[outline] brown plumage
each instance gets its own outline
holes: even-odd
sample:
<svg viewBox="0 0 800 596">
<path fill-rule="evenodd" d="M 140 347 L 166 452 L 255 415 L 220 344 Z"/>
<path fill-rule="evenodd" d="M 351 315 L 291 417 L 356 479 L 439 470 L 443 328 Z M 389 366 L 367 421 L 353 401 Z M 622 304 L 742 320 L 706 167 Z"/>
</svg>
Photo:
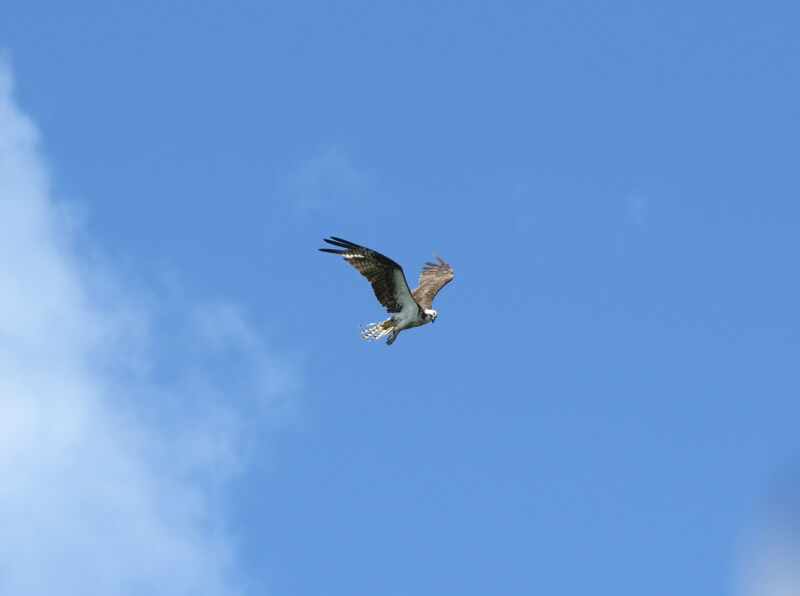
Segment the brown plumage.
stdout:
<svg viewBox="0 0 800 596">
<path fill-rule="evenodd" d="M 422 309 L 430 308 L 434 298 L 441 288 L 452 280 L 454 276 L 451 266 L 435 253 L 434 256 L 440 263 L 436 264 L 427 261 L 420 271 L 419 284 L 411 293 L 414 299 Z"/>
</svg>

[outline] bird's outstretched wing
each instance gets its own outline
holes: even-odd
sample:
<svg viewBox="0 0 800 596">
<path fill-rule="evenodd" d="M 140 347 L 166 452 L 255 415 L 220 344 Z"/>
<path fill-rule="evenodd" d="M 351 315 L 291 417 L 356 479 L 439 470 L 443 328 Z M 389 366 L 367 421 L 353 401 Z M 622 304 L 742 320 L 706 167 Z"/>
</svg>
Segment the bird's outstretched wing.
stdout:
<svg viewBox="0 0 800 596">
<path fill-rule="evenodd" d="M 451 266 L 444 261 L 441 257 L 434 253 L 434 257 L 439 261 L 439 264 L 427 262 L 420 272 L 419 285 L 411 292 L 413 297 L 422 309 L 430 309 L 434 298 L 441 288 L 452 280 L 454 276 Z"/>
<path fill-rule="evenodd" d="M 323 241 L 341 248 L 337 249 L 321 248 L 320 251 L 341 255 L 344 259 L 353 266 L 370 282 L 376 297 L 389 313 L 397 313 L 410 306 L 414 301 L 401 267 L 396 262 L 373 250 L 336 237 L 332 237 Z"/>
</svg>

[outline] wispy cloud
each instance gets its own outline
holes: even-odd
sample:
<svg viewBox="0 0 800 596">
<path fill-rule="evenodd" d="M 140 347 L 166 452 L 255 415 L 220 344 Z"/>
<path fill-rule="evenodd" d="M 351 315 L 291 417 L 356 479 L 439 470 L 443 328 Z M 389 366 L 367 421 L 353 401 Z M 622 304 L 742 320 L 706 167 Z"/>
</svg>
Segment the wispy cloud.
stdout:
<svg viewBox="0 0 800 596">
<path fill-rule="evenodd" d="M 84 259 L 76 249 L 66 213 L 54 202 L 36 128 L 14 102 L 10 70 L 0 62 L 0 270 L 3 276 L 0 292 L 0 594 L 236 594 L 235 546 L 225 532 L 225 520 L 215 499 L 220 480 L 245 464 L 249 420 L 271 421 L 286 416 L 296 379 L 291 362 L 279 359 L 232 305 L 165 304 L 133 297 L 125 282 Z M 227 371 L 235 363 L 235 374 Z"/>
<path fill-rule="evenodd" d="M 646 225 L 649 202 L 644 196 L 637 194 L 626 198 L 626 203 L 628 215 L 633 224 L 638 227 L 643 227 Z"/>
<path fill-rule="evenodd" d="M 800 596 L 800 478 L 795 474 L 786 477 L 780 487 L 771 494 L 768 505 L 761 511 L 758 519 L 745 544 L 738 571 L 737 586 L 739 596 Z"/>
<path fill-rule="evenodd" d="M 302 216 L 336 213 L 365 205 L 370 193 L 374 191 L 374 183 L 371 176 L 355 166 L 349 153 L 338 147 L 332 147 L 313 156 L 299 165 L 280 185 L 279 193 L 291 203 L 295 215 Z"/>
</svg>

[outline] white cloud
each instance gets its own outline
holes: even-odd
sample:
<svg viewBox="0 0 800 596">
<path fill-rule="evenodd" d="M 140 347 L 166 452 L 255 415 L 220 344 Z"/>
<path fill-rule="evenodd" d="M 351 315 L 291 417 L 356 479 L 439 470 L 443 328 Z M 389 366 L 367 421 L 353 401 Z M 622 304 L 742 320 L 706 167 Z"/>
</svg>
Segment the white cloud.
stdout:
<svg viewBox="0 0 800 596">
<path fill-rule="evenodd" d="M 797 528 L 783 523 L 772 523 L 761 528 L 748 546 L 748 552 L 740 571 L 739 584 L 739 592 L 741 596 L 800 596 L 800 537 L 797 533 Z"/>
<path fill-rule="evenodd" d="M 761 508 L 751 530 L 746 537 L 740 556 L 737 580 L 738 595 L 743 596 L 800 596 L 800 477 L 795 469 L 789 469 L 769 492 L 765 503 Z"/>
<path fill-rule="evenodd" d="M 72 244 L 69 216 L 53 200 L 35 126 L 15 105 L 9 69 L 0 61 L 0 397 L 0 593 L 21 596 L 44 594 L 236 594 L 235 548 L 225 531 L 225 520 L 213 496 L 221 478 L 241 468 L 248 437 L 245 420 L 272 420 L 287 413 L 286 397 L 295 385 L 292 365 L 276 359 L 236 309 L 230 306 L 159 305 L 126 297 L 131 288 L 80 256 Z M 153 322 L 166 309 L 171 329 L 183 329 L 173 337 L 158 330 Z M 222 372 L 232 354 L 237 364 L 235 385 Z M 158 363 L 168 351 L 173 357 L 169 366 Z"/>
</svg>

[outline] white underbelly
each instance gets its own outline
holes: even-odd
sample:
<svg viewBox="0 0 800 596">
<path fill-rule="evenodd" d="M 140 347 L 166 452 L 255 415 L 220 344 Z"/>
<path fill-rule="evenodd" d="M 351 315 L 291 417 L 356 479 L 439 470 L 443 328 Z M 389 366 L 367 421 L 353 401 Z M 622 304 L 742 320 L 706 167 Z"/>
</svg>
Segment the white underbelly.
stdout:
<svg viewBox="0 0 800 596">
<path fill-rule="evenodd" d="M 419 310 L 418 305 L 414 304 L 405 308 L 397 315 L 398 321 L 396 327 L 398 331 L 404 329 L 415 327 L 421 325 L 425 322 L 419 315 Z"/>
</svg>

